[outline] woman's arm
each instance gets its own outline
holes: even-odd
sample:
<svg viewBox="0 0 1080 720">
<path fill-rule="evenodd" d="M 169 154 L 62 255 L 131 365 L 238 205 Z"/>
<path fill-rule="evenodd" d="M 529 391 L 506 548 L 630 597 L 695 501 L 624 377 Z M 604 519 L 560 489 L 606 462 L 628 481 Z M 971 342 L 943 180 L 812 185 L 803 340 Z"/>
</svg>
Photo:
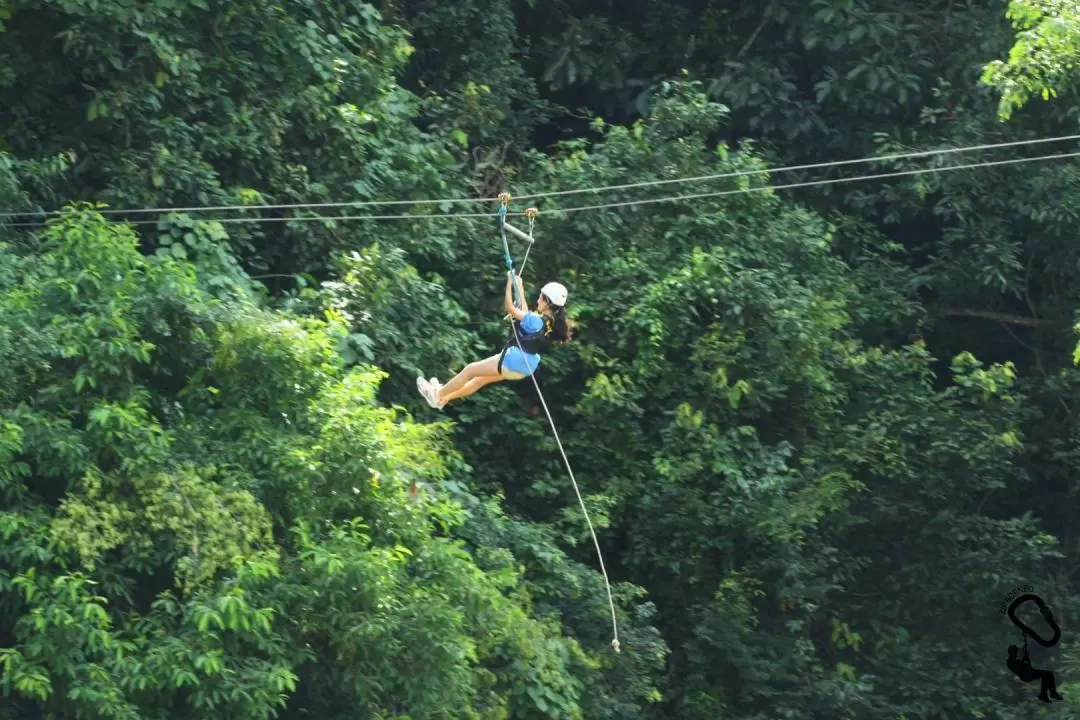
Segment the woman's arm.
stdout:
<svg viewBox="0 0 1080 720">
<path fill-rule="evenodd" d="M 518 283 L 519 290 L 520 292 L 520 278 L 515 278 L 513 272 L 509 271 L 507 277 L 504 300 L 504 306 L 508 314 L 517 321 L 521 321 L 525 316 L 526 312 L 516 307 L 513 302 L 511 282 L 516 279 Z M 520 293 L 523 303 L 524 305 L 524 294 Z"/>
</svg>

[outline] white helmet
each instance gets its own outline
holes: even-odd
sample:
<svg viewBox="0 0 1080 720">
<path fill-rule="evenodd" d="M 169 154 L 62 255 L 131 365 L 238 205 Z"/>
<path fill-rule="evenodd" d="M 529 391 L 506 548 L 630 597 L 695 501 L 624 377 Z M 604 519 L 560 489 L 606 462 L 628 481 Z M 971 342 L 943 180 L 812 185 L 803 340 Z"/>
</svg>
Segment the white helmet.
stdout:
<svg viewBox="0 0 1080 720">
<path fill-rule="evenodd" d="M 548 282 L 541 290 L 541 294 L 545 296 L 553 306 L 561 307 L 565 306 L 567 300 L 568 294 L 567 288 L 563 285 L 557 282 Z"/>
</svg>

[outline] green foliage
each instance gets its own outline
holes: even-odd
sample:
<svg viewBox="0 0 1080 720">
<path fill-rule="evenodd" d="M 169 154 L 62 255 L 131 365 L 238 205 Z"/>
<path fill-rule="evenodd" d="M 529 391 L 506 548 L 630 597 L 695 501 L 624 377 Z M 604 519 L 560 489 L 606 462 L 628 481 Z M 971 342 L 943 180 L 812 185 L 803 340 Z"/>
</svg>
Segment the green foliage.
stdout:
<svg viewBox="0 0 1080 720">
<path fill-rule="evenodd" d="M 418 102 L 393 82 L 411 52 L 402 31 L 382 24 L 376 7 L 358 0 L 337 5 L 314 4 L 301 8 L 215 2 L 177 3 L 169 0 L 133 5 L 109 2 L 92 5 L 73 0 L 59 3 L 19 2 L 0 41 L 0 62 L 14 78 L 33 79 L 35 91 L 27 94 L 20 83 L 0 83 L 0 125 L 10 153 L 31 160 L 70 152 L 74 162 L 62 178 L 30 198 L 50 210 L 69 199 L 96 199 L 120 208 L 366 200 L 378 197 L 452 194 L 462 183 L 447 184 L 441 172 L 454 166 L 453 144 L 425 135 L 411 124 Z M 265 273 L 323 270 L 329 253 L 351 243 L 332 221 L 238 226 L 229 240 L 247 266 Z"/>
<path fill-rule="evenodd" d="M 1006 61 L 996 60 L 987 65 L 982 76 L 982 81 L 1000 90 L 1001 96 L 998 114 L 1002 120 L 1009 120 L 1015 111 L 1025 106 L 1031 98 L 1038 96 L 1045 100 L 1056 97 L 1059 91 L 1071 88 L 1071 76 L 1080 58 L 1080 11 L 1074 3 L 1045 0 L 1011 0 L 1006 14 L 1018 35 Z"/>
<path fill-rule="evenodd" d="M 650 590 L 678 681 L 667 688 L 671 717 L 860 717 L 932 711 L 909 698 L 937 697 L 921 675 L 920 640 L 896 641 L 892 633 L 911 617 L 940 634 L 934 597 L 971 617 L 1057 551 L 1055 541 L 1026 519 L 987 517 L 977 510 L 988 495 L 1018 483 L 1017 456 L 1025 448 L 1015 367 L 1007 363 L 984 367 L 970 354 L 957 358 L 953 382 L 943 389 L 933 385 L 934 358 L 920 341 L 892 347 L 867 343 L 859 335 L 879 337 L 887 317 L 906 324 L 920 315 L 906 293 L 880 284 L 911 282 L 892 244 L 857 222 L 836 226 L 770 192 L 562 217 L 545 201 L 541 237 L 557 238 L 561 249 L 533 254 L 533 277 L 570 280 L 581 342 L 546 359 L 545 394 L 562 399 L 555 416 L 591 505 L 602 508 L 603 536 L 620 538 L 616 560 L 627 576 Z M 705 137 L 725 108 L 710 102 L 695 83 L 669 83 L 657 96 L 653 118 L 632 128 L 607 126 L 595 144 L 569 143 L 554 157 L 535 156 L 526 175 L 550 190 L 722 173 L 761 166 L 749 153 L 710 152 Z M 460 411 L 461 439 L 479 480 L 494 487 L 505 473 L 496 447 L 510 443 L 520 482 L 507 489 L 516 507 L 564 532 L 585 560 L 591 553 L 544 429 L 524 422 L 508 440 L 499 420 L 512 410 L 493 393 Z M 976 678 L 956 658 L 938 661 L 979 689 L 975 694 L 933 706 L 948 715 L 999 709 L 1008 689 L 990 669 Z M 1000 638 L 956 628 L 943 646 L 958 657 L 997 657 Z M 619 190 L 604 199 L 619 203 L 641 195 Z"/>
<path fill-rule="evenodd" d="M 343 329 L 335 315 L 319 321 L 260 308 L 249 292 L 214 298 L 193 265 L 169 252 L 142 256 L 130 227 L 107 223 L 100 214 L 74 210 L 53 221 L 42 235 L 42 253 L 17 277 L 7 277 L 0 312 L 8 377 L 3 406 L 3 548 L 0 552 L 0 636 L 10 639 L 2 654 L 4 695 L 68 717 L 163 717 L 173 705 L 188 713 L 267 718 L 303 702 L 304 711 L 332 716 L 403 717 L 469 717 L 579 717 L 583 687 L 573 670 L 590 665 L 578 644 L 563 635 L 558 622 L 529 615 L 530 600 L 512 564 L 485 574 L 463 548 L 442 533 L 463 521 L 462 506 L 437 494 L 411 504 L 406 486 L 447 476 L 447 449 L 438 426 L 419 426 L 374 402 L 382 374 L 361 366 L 346 373 L 336 349 Z M 4 265 L 22 260 L 7 250 Z"/>
<path fill-rule="evenodd" d="M 350 253 L 341 263 L 340 280 L 324 283 L 326 303 L 330 308 L 341 312 L 353 330 L 340 347 L 345 363 L 370 363 L 387 370 L 398 390 L 413 392 L 415 387 L 412 379 L 431 368 L 430 363 L 437 362 L 436 367 L 460 367 L 473 359 L 463 352 L 480 347 L 471 334 L 462 329 L 468 322 L 468 315 L 449 298 L 441 284 L 426 280 L 408 263 L 406 253 L 398 248 L 385 248 L 375 242 L 362 251 Z"/>
<path fill-rule="evenodd" d="M 642 718 L 767 718 L 1028 717 L 1001 663 L 1015 632 L 992 612 L 1016 583 L 1036 585 L 1061 619 L 1076 616 L 1075 533 L 1080 358 L 1070 333 L 1080 305 L 1075 164 L 1054 161 L 776 193 L 763 186 L 811 177 L 807 172 L 534 199 L 541 211 L 525 292 L 552 278 L 568 284 L 578 339 L 545 357 L 539 379 L 589 506 L 613 583 L 623 654 L 611 654 L 607 598 L 592 544 L 531 383 L 501 383 L 449 408 L 449 422 L 417 423 L 434 416 L 415 394 L 414 376 L 446 376 L 503 345 L 501 249 L 489 219 L 332 220 L 328 207 L 254 208 L 259 205 L 534 194 L 1066 134 L 1072 118 L 1073 9 L 1062 4 L 922 3 L 509 3 L 258 4 L 23 0 L 0 11 L 0 323 L 0 717 Z M 562 215 L 567 207 L 738 188 L 755 192 Z M 78 201 L 179 211 L 100 215 L 100 204 L 71 208 L 42 231 L 25 231 L 35 212 Z M 873 165 L 867 172 L 942 167 L 972 158 L 946 155 Z M 349 215 L 466 211 L 447 204 L 341 209 Z M 1067 693 L 1077 651 L 1066 639 L 1055 667 Z M 1001 123 L 1033 96 L 1060 98 Z"/>
<path fill-rule="evenodd" d="M 537 83 L 522 67 L 521 61 L 526 52 L 519 46 L 527 37 L 518 30 L 513 7 L 502 0 L 484 0 L 452 4 L 426 1 L 393 5 L 389 18 L 408 26 L 415 49 L 403 80 L 406 86 L 426 98 L 424 118 L 436 132 L 450 135 L 469 149 L 469 164 L 479 187 L 499 182 L 502 174 L 514 167 L 507 154 L 525 152 L 530 134 L 553 115 L 551 105 L 538 98 Z M 494 196 L 500 188 L 484 187 L 485 196 Z"/>
</svg>

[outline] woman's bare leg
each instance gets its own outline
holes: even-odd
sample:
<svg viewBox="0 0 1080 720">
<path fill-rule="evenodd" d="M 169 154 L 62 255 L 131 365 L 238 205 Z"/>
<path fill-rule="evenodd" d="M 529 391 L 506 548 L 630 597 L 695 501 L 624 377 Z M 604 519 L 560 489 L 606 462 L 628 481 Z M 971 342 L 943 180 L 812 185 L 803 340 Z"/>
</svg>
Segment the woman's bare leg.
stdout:
<svg viewBox="0 0 1080 720">
<path fill-rule="evenodd" d="M 468 365 L 444 386 L 440 390 L 437 395 L 439 402 L 443 402 L 451 395 L 457 397 L 456 393 L 460 390 L 471 380 L 481 377 L 499 377 L 498 368 L 499 355 L 494 355 L 484 360 L 473 362 Z"/>
<path fill-rule="evenodd" d="M 447 403 L 473 394 L 486 385 L 501 381 L 507 379 L 501 376 L 496 375 L 494 376 L 484 376 L 471 379 L 455 392 L 448 394 L 440 393 L 440 402 Z"/>
</svg>

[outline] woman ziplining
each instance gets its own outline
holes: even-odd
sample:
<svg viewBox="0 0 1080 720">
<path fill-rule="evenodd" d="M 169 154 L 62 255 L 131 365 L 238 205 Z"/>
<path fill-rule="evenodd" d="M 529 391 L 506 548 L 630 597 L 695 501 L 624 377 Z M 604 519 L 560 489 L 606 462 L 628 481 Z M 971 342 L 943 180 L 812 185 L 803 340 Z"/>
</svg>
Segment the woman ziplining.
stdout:
<svg viewBox="0 0 1080 720">
<path fill-rule="evenodd" d="M 531 207 L 524 212 L 529 221 L 529 232 L 524 232 L 505 221 L 511 195 L 503 193 L 499 195 L 500 206 L 497 218 L 497 228 L 502 236 L 505 264 L 508 271 L 504 305 L 512 324 L 508 341 L 500 353 L 468 365 L 444 386 L 436 378 L 426 379 L 421 376 L 416 380 L 418 390 L 432 408 L 441 409 L 449 402 L 471 395 L 486 385 L 505 380 L 518 380 L 532 376 L 539 365 L 543 354 L 555 343 L 564 343 L 570 340 L 571 324 L 566 314 L 567 288 L 560 283 L 550 282 L 543 287 L 537 300 L 537 312 L 531 312 L 526 302 L 521 277 L 533 240 L 532 231 L 538 211 Z M 508 231 L 528 243 L 521 270 L 515 275 L 506 235 Z"/>
<path fill-rule="evenodd" d="M 505 380 L 519 380 L 531 376 L 540 364 L 542 355 L 555 343 L 567 343 L 571 338 L 572 326 L 566 314 L 567 289 L 561 283 L 549 282 L 541 289 L 534 312 L 530 311 L 524 299 L 525 295 L 520 276 L 510 270 L 507 275 L 504 305 L 513 321 L 509 339 L 500 353 L 468 365 L 444 386 L 435 378 L 428 379 L 417 377 L 417 387 L 432 408 L 440 409 L 450 402 L 471 395 L 486 385 Z M 520 303 L 520 308 L 514 301 L 511 293 L 515 290 Z"/>
<path fill-rule="evenodd" d="M 529 232 L 524 232 L 505 221 L 511 195 L 503 193 L 499 195 L 500 204 L 497 227 L 502 236 L 505 263 L 508 271 L 504 305 L 511 321 L 510 339 L 500 353 L 469 365 L 443 387 L 435 377 L 428 380 L 420 376 L 416 381 L 419 392 L 434 409 L 442 408 L 449 402 L 472 394 L 486 385 L 505 380 L 531 379 L 551 429 L 593 540 L 607 592 L 613 630 L 612 647 L 616 653 L 621 652 L 615 606 L 611 586 L 596 533 L 550 411 L 535 375 L 543 354 L 555 343 L 565 343 L 571 339 L 572 325 L 566 313 L 567 288 L 558 282 L 550 282 L 542 287 L 537 300 L 535 313 L 528 309 L 521 280 L 521 270 L 515 275 L 507 237 L 507 231 L 529 244 L 522 262 L 523 269 L 533 242 L 532 232 L 537 212 L 536 208 L 529 208 L 523 213 L 529 220 Z"/>
</svg>

